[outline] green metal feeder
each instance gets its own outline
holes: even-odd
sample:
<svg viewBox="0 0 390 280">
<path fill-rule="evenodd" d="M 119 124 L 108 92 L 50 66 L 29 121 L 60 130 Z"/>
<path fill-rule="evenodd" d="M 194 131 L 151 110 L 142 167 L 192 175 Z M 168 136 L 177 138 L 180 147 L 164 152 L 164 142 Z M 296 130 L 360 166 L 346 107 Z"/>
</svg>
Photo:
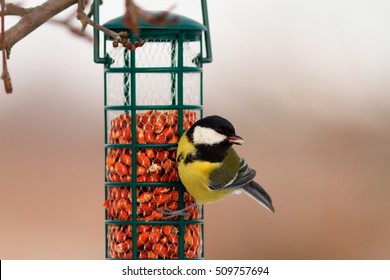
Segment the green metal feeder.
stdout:
<svg viewBox="0 0 390 280">
<path fill-rule="evenodd" d="M 103 56 L 101 56 L 99 30 L 94 32 L 94 46 L 95 62 L 104 64 L 105 68 L 104 78 L 105 82 L 104 100 L 105 116 L 105 142 L 106 162 L 105 166 L 106 248 L 106 259 L 204 259 L 203 232 L 203 206 L 192 207 L 185 216 L 170 215 L 171 211 L 179 210 L 196 203 L 179 181 L 176 162 L 176 147 L 180 136 L 198 119 L 202 117 L 203 94 L 202 71 L 203 63 L 208 63 L 212 61 L 206 0 L 202 0 L 203 25 L 182 15 L 169 14 L 168 19 L 175 19 L 174 23 L 166 25 L 153 25 L 139 21 L 140 34 L 136 39 L 123 22 L 123 17 L 114 18 L 103 26 L 115 32 L 127 32 L 130 41 L 146 40 L 145 44 L 134 51 L 130 51 L 122 46 L 113 47 L 113 39 L 105 34 L 103 45 Z M 95 21 L 99 22 L 99 1 L 94 1 Z M 207 54 L 203 56 L 203 47 Z"/>
</svg>

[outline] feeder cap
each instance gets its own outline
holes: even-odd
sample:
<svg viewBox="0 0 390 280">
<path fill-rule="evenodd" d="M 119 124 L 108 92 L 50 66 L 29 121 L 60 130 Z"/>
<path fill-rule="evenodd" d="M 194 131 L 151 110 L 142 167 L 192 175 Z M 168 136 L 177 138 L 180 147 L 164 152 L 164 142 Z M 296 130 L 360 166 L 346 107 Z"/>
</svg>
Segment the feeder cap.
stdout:
<svg viewBox="0 0 390 280">
<path fill-rule="evenodd" d="M 167 20 L 170 21 L 175 20 L 175 23 L 165 25 L 155 24 L 150 24 L 146 22 L 141 18 L 139 20 L 139 27 L 141 31 L 144 30 L 172 30 L 179 31 L 177 30 L 200 31 L 204 31 L 208 29 L 205 26 L 198 22 L 194 20 L 184 16 L 173 13 L 168 13 Z M 124 16 L 120 16 L 109 21 L 103 25 L 105 27 L 109 29 L 114 31 L 118 31 L 129 30 L 129 28 L 125 26 L 123 22 Z M 159 12 L 153 11 L 155 12 L 149 12 L 151 16 L 156 16 L 163 12 Z"/>
</svg>

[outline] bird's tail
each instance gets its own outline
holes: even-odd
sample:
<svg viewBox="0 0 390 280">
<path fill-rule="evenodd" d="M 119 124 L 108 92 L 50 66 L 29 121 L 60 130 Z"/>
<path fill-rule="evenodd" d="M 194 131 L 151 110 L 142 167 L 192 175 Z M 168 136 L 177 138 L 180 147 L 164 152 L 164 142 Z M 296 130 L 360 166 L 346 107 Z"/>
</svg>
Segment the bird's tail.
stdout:
<svg viewBox="0 0 390 280">
<path fill-rule="evenodd" d="M 273 212 L 275 212 L 274 207 L 273 207 L 271 198 L 267 192 L 257 183 L 255 181 L 251 181 L 251 182 L 243 186 L 243 190 L 249 195 L 252 197 L 263 206 L 269 210 Z"/>
</svg>

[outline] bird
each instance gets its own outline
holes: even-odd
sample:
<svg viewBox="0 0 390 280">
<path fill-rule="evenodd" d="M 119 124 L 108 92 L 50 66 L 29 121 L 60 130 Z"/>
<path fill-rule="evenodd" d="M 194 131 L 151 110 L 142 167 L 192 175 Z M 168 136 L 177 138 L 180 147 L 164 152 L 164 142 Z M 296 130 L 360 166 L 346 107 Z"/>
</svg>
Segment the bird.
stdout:
<svg viewBox="0 0 390 280">
<path fill-rule="evenodd" d="M 183 133 L 179 140 L 177 150 L 177 167 L 180 180 L 189 194 L 193 196 L 198 204 L 208 204 L 218 202 L 234 192 L 243 191 L 254 199 L 271 212 L 275 212 L 270 195 L 255 181 L 256 171 L 250 167 L 244 159 L 238 155 L 232 145 L 243 145 L 243 138 L 237 135 L 234 127 L 230 121 L 218 115 L 212 115 L 200 119 L 193 124 L 188 130 Z"/>
</svg>

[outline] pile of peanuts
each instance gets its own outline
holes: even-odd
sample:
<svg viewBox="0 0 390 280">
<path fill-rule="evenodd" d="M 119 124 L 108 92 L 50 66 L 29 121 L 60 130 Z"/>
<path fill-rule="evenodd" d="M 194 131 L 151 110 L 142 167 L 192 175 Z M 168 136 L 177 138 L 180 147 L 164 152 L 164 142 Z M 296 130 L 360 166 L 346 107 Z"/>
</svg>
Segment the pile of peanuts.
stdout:
<svg viewBox="0 0 390 280">
<path fill-rule="evenodd" d="M 179 209 L 179 193 L 177 187 L 167 186 L 142 186 L 136 187 L 136 201 L 133 201 L 132 187 L 116 186 L 109 186 L 107 190 L 107 199 L 104 204 L 107 211 L 108 220 L 130 221 L 133 217 L 140 221 L 171 220 L 178 220 L 179 216 L 167 217 L 166 211 Z M 176 182 L 178 178 L 176 159 L 176 149 L 166 148 L 145 148 L 137 150 L 136 159 L 136 166 L 133 170 L 132 150 L 127 148 L 112 148 L 108 150 L 106 162 L 107 182 L 132 182 L 133 178 L 138 182 Z M 159 111 L 154 110 L 136 114 L 136 143 L 141 144 L 174 144 L 178 142 L 178 116 L 177 111 Z M 163 226 L 159 225 L 138 225 L 137 254 L 136 258 L 178 258 L 178 231 L 178 227 L 168 224 Z M 108 225 L 108 257 L 113 258 L 132 258 L 132 225 Z M 132 121 L 130 114 L 121 114 L 110 121 L 109 144 L 131 144 L 133 140 L 131 126 Z M 200 258 L 202 252 L 201 239 L 202 230 L 200 225 L 188 224 L 184 236 L 184 253 L 186 258 Z M 184 191 L 184 207 L 195 205 L 186 211 L 188 215 L 183 217 L 187 220 L 195 220 L 201 218 L 201 212 L 193 197 Z M 185 111 L 183 115 L 183 129 L 187 130 L 199 117 L 195 111 Z M 136 203 L 136 213 L 133 213 L 133 203 Z"/>
<path fill-rule="evenodd" d="M 136 130 L 136 140 L 138 144 L 174 144 L 178 142 L 178 131 L 177 127 L 178 117 L 177 111 L 163 112 L 154 110 L 136 114 L 137 123 Z M 176 166 L 176 149 L 155 149 L 147 148 L 145 149 L 138 149 L 136 157 L 137 165 L 136 170 L 137 182 L 173 182 L 178 180 L 178 174 Z M 107 177 L 109 182 L 128 182 L 132 181 L 132 153 L 130 149 L 111 149 L 108 153 L 106 162 L 107 170 Z M 132 143 L 131 126 L 131 116 L 128 114 L 122 114 L 111 121 L 111 126 L 109 136 L 109 143 L 114 144 L 127 144 Z M 194 111 L 184 111 L 183 129 L 186 130 L 197 120 L 197 113 Z"/>
<path fill-rule="evenodd" d="M 137 259 L 164 259 L 179 258 L 179 229 L 177 226 L 169 225 L 155 226 L 157 225 L 137 225 Z M 108 225 L 108 256 L 111 258 L 124 258 L 129 259 L 133 258 L 132 225 Z M 201 256 L 202 246 L 201 232 L 202 232 L 200 225 L 193 224 L 186 226 L 184 236 L 184 252 L 185 258 L 197 258 Z"/>
<path fill-rule="evenodd" d="M 146 221 L 161 220 L 178 220 L 178 216 L 170 217 L 165 214 L 166 210 L 170 210 L 175 211 L 179 209 L 179 193 L 176 187 L 136 187 L 136 216 L 138 220 Z M 109 187 L 108 190 L 107 200 L 105 201 L 104 206 L 107 210 L 108 219 L 113 220 L 119 220 L 124 221 L 132 219 L 133 210 L 132 187 Z M 186 211 L 188 215 L 184 216 L 184 220 L 196 220 L 201 218 L 201 212 L 193 197 L 185 191 L 184 193 L 184 208 L 190 208 Z"/>
<path fill-rule="evenodd" d="M 147 148 L 137 150 L 136 160 L 137 164 L 136 169 L 136 182 L 174 182 L 178 180 L 178 175 L 176 163 L 176 150 L 172 149 L 156 149 Z M 107 179 L 111 182 L 131 182 L 133 173 L 132 164 L 132 151 L 128 149 L 117 148 L 109 150 L 106 162 L 107 172 Z"/>
<path fill-rule="evenodd" d="M 178 142 L 178 115 L 177 111 L 162 111 L 153 110 L 136 114 L 136 119 L 137 126 L 136 129 L 136 142 L 139 144 L 174 144 Z M 131 118 L 130 114 L 121 114 L 110 122 L 111 130 L 109 136 L 109 143 L 114 144 L 127 144 L 132 143 Z M 183 115 L 183 129 L 186 130 L 194 124 L 198 117 L 197 111 L 192 111 L 186 110 Z"/>
</svg>

